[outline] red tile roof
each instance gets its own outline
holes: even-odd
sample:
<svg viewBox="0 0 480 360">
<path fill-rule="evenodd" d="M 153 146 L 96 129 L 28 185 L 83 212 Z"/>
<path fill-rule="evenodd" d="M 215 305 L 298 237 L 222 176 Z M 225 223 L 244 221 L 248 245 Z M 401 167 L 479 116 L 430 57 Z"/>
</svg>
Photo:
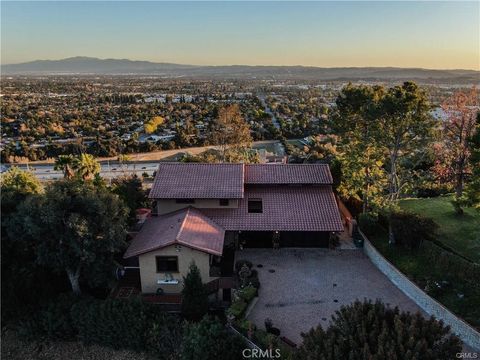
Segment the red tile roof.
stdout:
<svg viewBox="0 0 480 360">
<path fill-rule="evenodd" d="M 254 164 L 245 166 L 245 184 L 332 184 L 333 180 L 329 168 L 327 164 Z"/>
<path fill-rule="evenodd" d="M 176 244 L 182 245 L 208 253 L 216 255 L 221 255 L 223 251 L 224 237 L 225 232 L 223 228 L 219 226 L 196 209 L 192 208 L 187 208 L 163 216 L 153 217 L 147 220 L 140 231 L 132 241 L 123 258 L 132 257 L 171 245 Z"/>
<path fill-rule="evenodd" d="M 286 186 L 264 187 L 249 187 L 245 190 L 244 199 L 239 200 L 239 207 L 235 209 L 200 209 L 204 214 L 226 230 L 247 231 L 344 231 L 338 207 L 331 186 L 327 185 L 317 186 Z M 248 198 L 262 199 L 263 213 L 248 213 Z"/>
<path fill-rule="evenodd" d="M 222 198 L 227 199 L 242 198 L 244 189 L 244 164 L 213 164 L 191 163 L 160 163 L 149 197 L 155 199 L 161 198 L 168 199 L 192 198 L 201 199 L 213 198 L 218 199 Z"/>
</svg>

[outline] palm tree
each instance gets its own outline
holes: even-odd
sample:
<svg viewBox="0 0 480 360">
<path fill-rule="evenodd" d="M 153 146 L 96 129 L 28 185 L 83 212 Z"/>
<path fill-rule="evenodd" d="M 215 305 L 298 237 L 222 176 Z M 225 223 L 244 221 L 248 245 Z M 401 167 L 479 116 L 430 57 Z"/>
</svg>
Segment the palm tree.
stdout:
<svg viewBox="0 0 480 360">
<path fill-rule="evenodd" d="M 96 174 L 100 173 L 101 168 L 100 165 L 95 158 L 91 155 L 82 153 L 79 157 L 75 159 L 74 167 L 76 174 L 84 180 L 92 180 Z"/>
<path fill-rule="evenodd" d="M 66 179 L 71 179 L 74 175 L 73 167 L 74 167 L 76 159 L 71 155 L 61 155 L 55 160 L 54 169 L 54 170 L 61 171 L 63 172 L 65 180 Z"/>
</svg>

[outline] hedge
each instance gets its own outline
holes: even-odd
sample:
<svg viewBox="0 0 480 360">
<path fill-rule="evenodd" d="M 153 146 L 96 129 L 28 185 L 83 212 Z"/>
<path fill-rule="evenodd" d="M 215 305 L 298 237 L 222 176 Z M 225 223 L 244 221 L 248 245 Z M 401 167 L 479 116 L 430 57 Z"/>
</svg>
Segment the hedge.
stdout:
<svg viewBox="0 0 480 360">
<path fill-rule="evenodd" d="M 154 305 L 143 302 L 140 297 L 131 300 L 115 299 L 100 300 L 91 298 L 78 298 L 71 295 L 64 295 L 51 302 L 35 315 L 23 320 L 20 325 L 19 334 L 29 338 L 43 338 L 66 340 L 71 340 L 78 338 L 86 344 L 97 344 L 114 348 L 121 348 L 154 353 L 160 358 L 170 358 L 179 351 L 182 335 L 183 325 L 178 317 L 161 311 Z"/>
</svg>

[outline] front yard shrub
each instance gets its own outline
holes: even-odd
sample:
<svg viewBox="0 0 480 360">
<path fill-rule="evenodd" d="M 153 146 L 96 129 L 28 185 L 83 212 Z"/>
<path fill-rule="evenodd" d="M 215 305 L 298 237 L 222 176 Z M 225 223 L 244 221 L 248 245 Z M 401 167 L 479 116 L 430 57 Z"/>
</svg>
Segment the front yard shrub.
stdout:
<svg viewBox="0 0 480 360">
<path fill-rule="evenodd" d="M 127 301 L 115 299 L 109 299 L 104 301 L 91 300 L 81 302 L 73 306 L 72 311 L 72 317 L 81 339 L 86 343 L 95 343 L 117 348 L 127 348 L 135 350 L 141 350 L 145 348 L 145 341 L 144 336 L 146 329 L 146 325 L 149 319 L 147 317 L 146 306 L 140 299 L 132 301 Z"/>
<path fill-rule="evenodd" d="M 249 278 L 247 278 L 246 285 L 248 286 L 250 285 L 254 287 L 258 290 L 260 287 L 260 282 L 258 278 L 258 274 L 257 270 L 252 270 L 251 274 Z"/>
<path fill-rule="evenodd" d="M 390 220 L 395 238 L 395 243 L 411 250 L 418 249 L 424 241 L 435 241 L 438 225 L 431 219 L 415 214 L 402 211 L 392 212 Z"/>
<path fill-rule="evenodd" d="M 243 260 L 238 260 L 235 264 L 235 273 L 238 274 L 241 269 L 245 263 L 250 270 L 253 266 L 253 265 L 250 261 L 241 259 Z"/>
<path fill-rule="evenodd" d="M 250 285 L 247 286 L 239 290 L 238 293 L 239 297 L 248 303 L 256 296 L 257 296 L 257 290 L 254 286 Z"/>
<path fill-rule="evenodd" d="M 373 303 L 369 301 L 361 302 L 357 300 L 350 305 L 341 307 L 332 318 L 332 322 L 329 328 L 325 330 L 320 325 L 303 335 L 303 343 L 297 351 L 296 358 L 300 360 L 307 359 L 401 359 L 414 358 L 431 360 L 455 358 L 456 354 L 462 350 L 462 342 L 454 335 L 449 332 L 450 328 L 432 317 L 426 319 L 420 313 L 414 314 L 400 312 L 398 308 L 389 308 L 380 302 Z"/>
<path fill-rule="evenodd" d="M 206 316 L 200 322 L 188 324 L 185 329 L 183 341 L 181 348 L 181 360 L 216 360 L 220 359 L 239 360 L 243 359 L 242 352 L 245 347 L 243 339 L 228 332 L 224 325 L 217 319 L 212 319 Z"/>
<path fill-rule="evenodd" d="M 71 310 L 72 318 L 81 340 L 88 344 L 94 343 L 115 348 L 124 348 L 139 351 L 148 351 L 167 358 L 178 351 L 181 331 L 181 325 L 178 317 L 164 313 L 154 305 L 145 303 L 138 299 L 130 300 L 114 299 L 106 300 L 84 300 L 74 305 Z"/>
<path fill-rule="evenodd" d="M 368 213 L 363 213 L 358 216 L 358 221 L 360 228 L 365 235 L 370 236 L 375 234 L 378 230 L 379 225 L 378 221 L 378 217 L 372 214 Z"/>
<path fill-rule="evenodd" d="M 227 309 L 227 314 L 234 316 L 237 319 L 241 317 L 244 313 L 248 305 L 243 299 L 240 298 L 232 302 L 231 306 Z"/>
<path fill-rule="evenodd" d="M 164 360 L 178 359 L 180 354 L 180 349 L 183 336 L 183 327 L 180 318 L 157 310 L 153 304 L 147 308 L 147 315 L 149 322 L 145 334 L 146 341 L 145 346 L 145 350 L 155 355 L 156 359 Z"/>
</svg>

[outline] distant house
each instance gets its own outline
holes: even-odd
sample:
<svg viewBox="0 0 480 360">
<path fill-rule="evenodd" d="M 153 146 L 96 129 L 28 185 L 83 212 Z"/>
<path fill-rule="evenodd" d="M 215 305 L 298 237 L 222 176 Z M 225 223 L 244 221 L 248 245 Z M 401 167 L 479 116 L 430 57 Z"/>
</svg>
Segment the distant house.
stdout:
<svg viewBox="0 0 480 360">
<path fill-rule="evenodd" d="M 246 247 L 257 248 L 288 247 L 328 247 L 330 232 L 340 232 L 344 229 L 332 188 L 332 177 L 327 164 L 211 164 L 189 163 L 161 163 L 159 167 L 149 197 L 156 202 L 153 216 L 147 220 L 142 228 L 132 241 L 123 257 L 127 258 L 138 257 L 142 293 L 156 293 L 159 287 L 163 293 L 177 293 L 181 291 L 183 276 L 187 275 L 189 265 L 193 260 L 199 268 L 204 282 L 210 282 L 223 276 L 232 276 L 234 252 Z"/>
</svg>

